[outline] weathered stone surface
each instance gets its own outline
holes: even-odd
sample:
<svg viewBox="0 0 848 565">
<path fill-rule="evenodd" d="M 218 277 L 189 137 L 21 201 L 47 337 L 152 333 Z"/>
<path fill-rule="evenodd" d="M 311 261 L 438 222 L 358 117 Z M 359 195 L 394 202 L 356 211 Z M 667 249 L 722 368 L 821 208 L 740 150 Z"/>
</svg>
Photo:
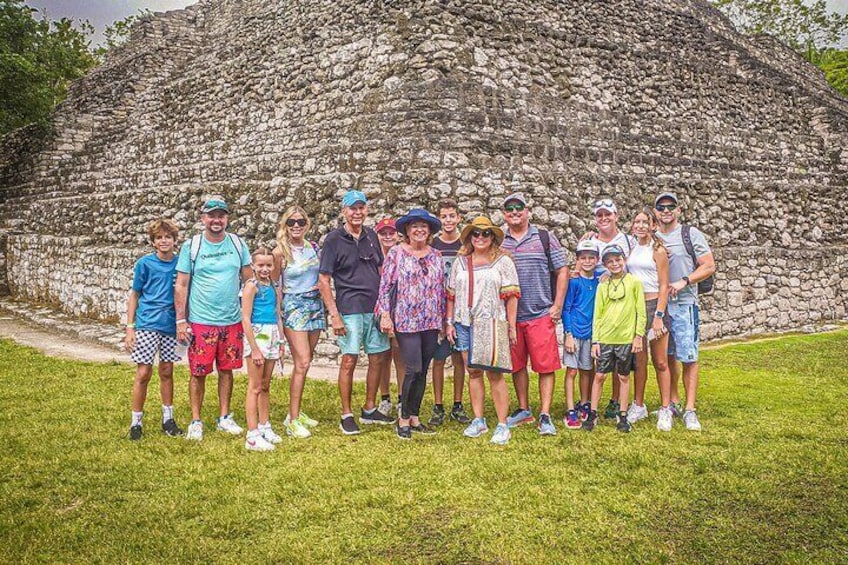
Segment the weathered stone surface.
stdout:
<svg viewBox="0 0 848 565">
<path fill-rule="evenodd" d="M 680 195 L 687 217 L 705 229 L 716 249 L 720 270 L 716 295 L 704 303 L 704 337 L 754 333 L 845 317 L 848 273 L 848 103 L 829 88 L 818 71 L 769 38 L 745 38 L 703 0 L 555 1 L 551 0 L 269 1 L 208 0 L 184 10 L 159 15 L 134 27 L 132 40 L 71 89 L 69 97 L 55 112 L 49 135 L 27 128 L 4 137 L 0 152 L 0 280 L 17 296 L 54 304 L 81 316 L 118 319 L 122 314 L 133 262 L 144 250 L 144 223 L 163 215 L 175 218 L 187 236 L 194 232 L 202 194 L 221 191 L 234 203 L 233 229 L 254 244 L 272 240 L 281 211 L 297 202 L 312 213 L 318 238 L 336 225 L 338 197 L 350 186 L 366 191 L 376 213 L 405 211 L 410 205 L 432 206 L 442 196 L 456 196 L 465 217 L 496 212 L 505 194 L 519 188 L 532 196 L 534 216 L 570 247 L 591 224 L 588 202 L 600 194 L 614 195 L 627 218 L 659 191 L 674 190 Z M 320 353 L 335 356 L 334 344 L 325 343 Z"/>
</svg>

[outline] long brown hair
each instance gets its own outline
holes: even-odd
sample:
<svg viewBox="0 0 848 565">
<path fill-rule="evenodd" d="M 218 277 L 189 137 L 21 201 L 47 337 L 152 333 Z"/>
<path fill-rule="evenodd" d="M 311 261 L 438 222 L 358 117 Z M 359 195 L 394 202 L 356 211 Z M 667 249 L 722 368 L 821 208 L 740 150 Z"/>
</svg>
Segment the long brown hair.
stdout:
<svg viewBox="0 0 848 565">
<path fill-rule="evenodd" d="M 658 220 L 652 207 L 645 206 L 634 216 L 633 221 L 641 214 L 643 214 L 647 216 L 651 228 L 650 235 L 652 242 L 653 251 L 661 250 L 668 252 L 663 242 L 656 234 L 656 229 L 658 225 Z M 632 221 L 631 223 L 631 233 L 633 232 Z"/>
<path fill-rule="evenodd" d="M 277 233 L 277 249 L 282 252 L 285 265 L 292 261 L 293 257 L 289 240 L 289 236 L 286 224 L 286 221 L 296 214 L 300 214 L 307 222 L 304 228 L 304 241 L 306 242 L 305 234 L 309 232 L 312 226 L 311 221 L 304 209 L 299 206 L 292 206 L 285 211 L 281 219 Z"/>
</svg>

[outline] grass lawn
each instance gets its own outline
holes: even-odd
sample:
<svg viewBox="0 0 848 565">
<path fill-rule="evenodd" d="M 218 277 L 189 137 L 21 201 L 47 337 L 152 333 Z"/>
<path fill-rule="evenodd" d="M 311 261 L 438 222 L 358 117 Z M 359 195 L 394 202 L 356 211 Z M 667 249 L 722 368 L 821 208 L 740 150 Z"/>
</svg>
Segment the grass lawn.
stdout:
<svg viewBox="0 0 848 565">
<path fill-rule="evenodd" d="M 206 438 L 199 445 L 159 434 L 158 382 L 151 382 L 144 440 L 134 444 L 126 439 L 133 367 L 123 364 L 97 364 L 55 360 L 7 341 L 0 341 L 0 562 L 129 562 L 304 563 L 328 562 L 471 563 L 847 563 L 848 559 L 848 429 L 842 417 L 848 393 L 848 331 L 731 346 L 703 353 L 699 411 L 705 431 L 687 433 L 678 420 L 672 433 L 657 432 L 654 417 L 622 435 L 606 422 L 592 433 L 562 429 L 562 384 L 557 389 L 559 436 L 541 439 L 530 426 L 517 430 L 506 448 L 463 438 L 458 424 L 446 425 L 436 437 L 400 442 L 389 428 L 367 429 L 360 437 L 343 437 L 337 428 L 338 400 L 335 385 L 308 382 L 304 404 L 309 414 L 322 422 L 311 440 L 285 440 L 274 453 L 246 453 L 242 440 L 210 431 L 216 404 L 214 379 L 209 380 L 205 410 Z M 178 369 L 177 420 L 184 428 L 188 425 L 187 371 Z M 287 381 L 272 384 L 273 420 L 281 422 L 287 400 Z M 234 395 L 237 421 L 243 424 L 244 378 L 238 378 Z M 648 408 L 656 408 L 656 383 L 649 383 Z M 363 385 L 356 386 L 355 403 L 364 400 Z M 429 416 L 432 393 L 429 388 L 423 411 Z"/>
</svg>

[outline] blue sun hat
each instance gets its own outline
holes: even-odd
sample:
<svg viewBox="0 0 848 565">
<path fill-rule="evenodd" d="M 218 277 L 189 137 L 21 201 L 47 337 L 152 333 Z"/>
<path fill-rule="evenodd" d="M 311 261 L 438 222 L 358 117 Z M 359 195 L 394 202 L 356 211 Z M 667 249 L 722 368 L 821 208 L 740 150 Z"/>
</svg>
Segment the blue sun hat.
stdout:
<svg viewBox="0 0 848 565">
<path fill-rule="evenodd" d="M 405 234 L 408 226 L 410 224 L 417 221 L 423 221 L 427 223 L 430 229 L 431 234 L 434 234 L 441 230 L 441 221 L 433 215 L 421 208 L 414 208 L 409 210 L 409 212 L 395 221 L 396 230 L 400 233 Z"/>
</svg>

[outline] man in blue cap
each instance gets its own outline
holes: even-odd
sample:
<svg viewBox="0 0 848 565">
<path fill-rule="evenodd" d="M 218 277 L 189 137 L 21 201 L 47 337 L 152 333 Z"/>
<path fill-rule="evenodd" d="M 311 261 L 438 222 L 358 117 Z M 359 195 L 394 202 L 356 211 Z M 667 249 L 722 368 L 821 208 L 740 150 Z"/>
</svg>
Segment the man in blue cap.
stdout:
<svg viewBox="0 0 848 565">
<path fill-rule="evenodd" d="M 219 414 L 216 429 L 238 436 L 244 430 L 234 421 L 230 406 L 233 384 L 233 370 L 242 367 L 243 334 L 239 296 L 240 282 L 252 277 L 249 249 L 238 236 L 227 232 L 229 209 L 222 196 L 210 196 L 201 209 L 204 230 L 181 247 L 176 269 L 177 273 L 174 294 L 176 317 L 177 341 L 192 342 L 187 352 L 191 377 L 189 389 L 192 420 L 187 431 L 186 440 L 201 441 L 203 436 L 201 413 L 206 377 L 216 367 L 218 375 Z"/>
<path fill-rule="evenodd" d="M 342 198 L 343 225 L 328 234 L 323 245 L 319 273 L 319 288 L 342 354 L 338 380 L 342 406 L 340 429 L 346 435 L 359 434 L 360 430 L 355 421 L 351 406 L 353 376 L 361 348 L 368 356 L 368 367 L 366 379 L 366 403 L 360 414 L 360 424 L 393 424 L 395 420 L 377 410 L 376 401 L 382 365 L 388 362 L 390 346 L 388 336 L 380 331 L 374 318 L 374 309 L 377 302 L 383 256 L 376 233 L 364 225 L 368 212 L 366 196 L 359 190 L 349 190 Z M 334 296 L 331 280 L 336 291 Z"/>
</svg>

